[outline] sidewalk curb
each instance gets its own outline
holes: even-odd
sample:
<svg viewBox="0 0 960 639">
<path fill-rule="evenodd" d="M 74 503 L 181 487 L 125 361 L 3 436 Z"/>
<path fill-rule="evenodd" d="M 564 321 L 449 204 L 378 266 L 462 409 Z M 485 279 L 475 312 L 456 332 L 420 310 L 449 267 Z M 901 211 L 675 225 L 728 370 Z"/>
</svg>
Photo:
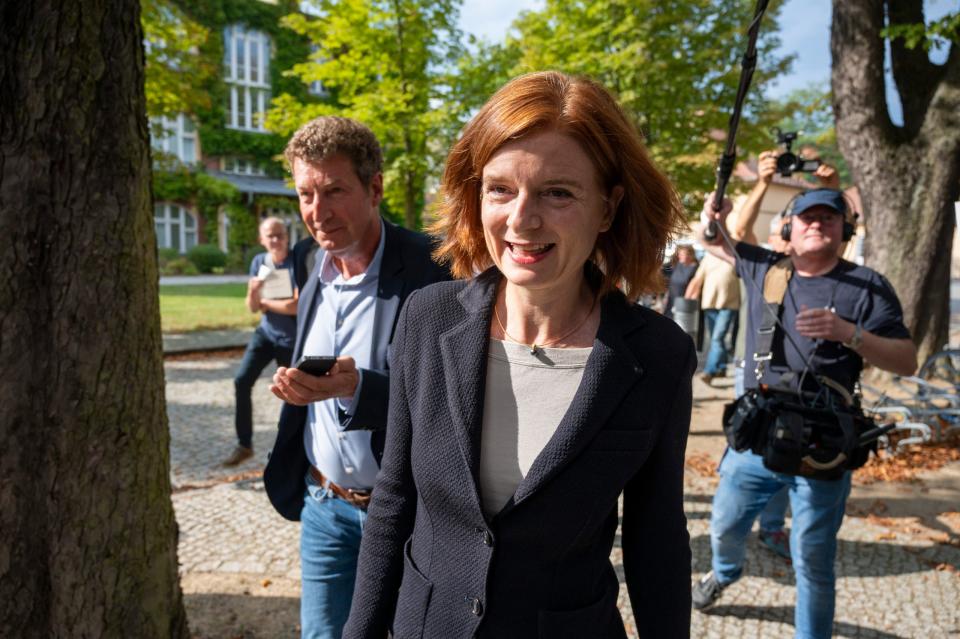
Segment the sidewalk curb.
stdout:
<svg viewBox="0 0 960 639">
<path fill-rule="evenodd" d="M 216 350 L 245 347 L 253 334 L 254 328 L 240 329 L 200 331 L 185 333 L 166 333 L 162 334 L 163 344 L 163 354 L 170 354 Z"/>
</svg>

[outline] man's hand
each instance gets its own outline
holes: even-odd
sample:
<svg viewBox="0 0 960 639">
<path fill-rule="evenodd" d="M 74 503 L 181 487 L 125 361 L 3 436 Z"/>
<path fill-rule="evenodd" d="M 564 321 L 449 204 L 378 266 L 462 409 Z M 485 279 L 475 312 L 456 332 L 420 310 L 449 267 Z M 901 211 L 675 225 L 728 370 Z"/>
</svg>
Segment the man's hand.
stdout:
<svg viewBox="0 0 960 639">
<path fill-rule="evenodd" d="M 770 184 L 777 170 L 777 159 L 778 153 L 775 151 L 765 151 L 759 154 L 758 163 L 758 183 L 762 183 L 766 185 Z"/>
<path fill-rule="evenodd" d="M 269 388 L 274 395 L 286 402 L 294 405 L 303 406 L 307 404 L 332 398 L 353 398 L 359 381 L 359 375 L 353 357 L 339 357 L 331 370 L 325 376 L 314 376 L 294 368 L 279 367 L 273 377 L 273 383 Z"/>
<path fill-rule="evenodd" d="M 836 190 L 840 190 L 840 178 L 836 168 L 823 162 L 812 174 L 817 178 L 818 183 L 821 188 L 827 188 Z"/>
<path fill-rule="evenodd" d="M 707 197 L 700 215 L 700 221 L 705 226 L 712 220 L 725 227 L 725 223 L 726 219 L 732 210 L 732 203 L 730 199 L 725 197 L 722 204 L 720 211 L 714 211 L 714 199 L 715 193 L 711 192 Z"/>
<path fill-rule="evenodd" d="M 261 304 L 260 291 L 265 281 L 257 277 L 251 277 L 248 281 L 248 289 L 246 297 L 247 308 L 253 313 L 259 312 L 261 309 Z"/>
<path fill-rule="evenodd" d="M 808 309 L 805 305 L 801 305 L 801 311 L 797 314 L 795 325 L 796 331 L 805 337 L 813 339 L 823 339 L 836 342 L 847 343 L 852 339 L 855 331 L 855 324 L 842 319 L 836 313 L 829 309 L 823 308 Z"/>
</svg>

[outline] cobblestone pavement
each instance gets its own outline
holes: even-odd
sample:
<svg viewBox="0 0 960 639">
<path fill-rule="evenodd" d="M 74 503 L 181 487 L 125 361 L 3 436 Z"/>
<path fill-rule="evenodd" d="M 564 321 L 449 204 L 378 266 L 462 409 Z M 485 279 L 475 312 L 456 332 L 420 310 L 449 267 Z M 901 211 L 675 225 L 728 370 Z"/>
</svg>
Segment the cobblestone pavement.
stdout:
<svg viewBox="0 0 960 639">
<path fill-rule="evenodd" d="M 299 578 L 298 525 L 282 519 L 268 504 L 259 475 L 273 439 L 279 406 L 267 389 L 267 373 L 254 388 L 255 458 L 235 469 L 218 468 L 218 464 L 234 446 L 232 377 L 240 360 L 234 358 L 166 362 L 167 396 L 170 421 L 173 501 L 180 528 L 179 553 L 183 577 L 225 577 L 229 579 L 295 582 Z M 863 509 L 846 517 L 838 539 L 836 637 L 891 639 L 902 637 L 945 638 L 960 636 L 960 548 L 955 546 L 960 522 L 942 518 L 936 521 L 872 516 Z M 692 633 L 693 637 L 791 637 L 795 583 L 789 565 L 760 547 L 754 536 L 749 543 L 744 577 L 725 592 L 720 602 L 706 614 L 693 612 Z M 709 510 L 715 481 L 688 471 L 686 505 L 696 578 L 709 569 Z M 637 637 L 624 587 L 620 599 L 630 637 Z M 273 613 L 289 615 L 290 636 L 296 636 L 297 618 L 292 606 L 286 605 Z M 622 555 L 618 543 L 611 558 L 622 575 Z M 710 393 L 697 385 L 695 395 L 701 398 Z M 249 631 L 243 637 L 266 636 Z M 702 433 L 713 436 L 714 426 Z"/>
</svg>

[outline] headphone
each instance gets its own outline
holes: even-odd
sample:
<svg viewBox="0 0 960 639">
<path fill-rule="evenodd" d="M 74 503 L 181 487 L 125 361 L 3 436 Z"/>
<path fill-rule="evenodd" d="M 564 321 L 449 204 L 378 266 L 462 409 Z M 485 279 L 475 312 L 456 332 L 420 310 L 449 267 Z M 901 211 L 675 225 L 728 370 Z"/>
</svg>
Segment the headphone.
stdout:
<svg viewBox="0 0 960 639">
<path fill-rule="evenodd" d="M 781 239 L 787 242 L 791 240 L 792 226 L 791 217 L 796 201 L 802 196 L 813 190 L 804 190 L 793 197 L 788 203 L 785 208 L 780 214 L 781 217 L 787 220 L 781 227 L 780 232 Z M 848 221 L 848 211 L 852 210 L 846 194 L 842 194 L 845 209 L 841 212 L 844 218 L 842 232 L 842 242 L 849 242 L 855 234 L 855 228 L 854 223 Z M 851 217 L 855 221 L 859 216 L 854 212 Z"/>
</svg>

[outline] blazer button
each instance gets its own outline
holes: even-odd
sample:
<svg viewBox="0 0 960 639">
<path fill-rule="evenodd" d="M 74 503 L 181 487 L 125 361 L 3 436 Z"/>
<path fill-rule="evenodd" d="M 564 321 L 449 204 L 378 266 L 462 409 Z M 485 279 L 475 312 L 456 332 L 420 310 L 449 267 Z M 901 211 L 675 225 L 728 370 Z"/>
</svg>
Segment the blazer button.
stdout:
<svg viewBox="0 0 960 639">
<path fill-rule="evenodd" d="M 489 531 L 483 531 L 483 543 L 489 547 L 493 547 L 494 541 L 492 536 Z"/>
<path fill-rule="evenodd" d="M 473 597 L 475 598 L 469 598 L 468 601 L 470 607 L 471 613 L 478 617 L 480 617 L 483 613 L 483 607 L 482 603 L 479 598 Z"/>
</svg>

